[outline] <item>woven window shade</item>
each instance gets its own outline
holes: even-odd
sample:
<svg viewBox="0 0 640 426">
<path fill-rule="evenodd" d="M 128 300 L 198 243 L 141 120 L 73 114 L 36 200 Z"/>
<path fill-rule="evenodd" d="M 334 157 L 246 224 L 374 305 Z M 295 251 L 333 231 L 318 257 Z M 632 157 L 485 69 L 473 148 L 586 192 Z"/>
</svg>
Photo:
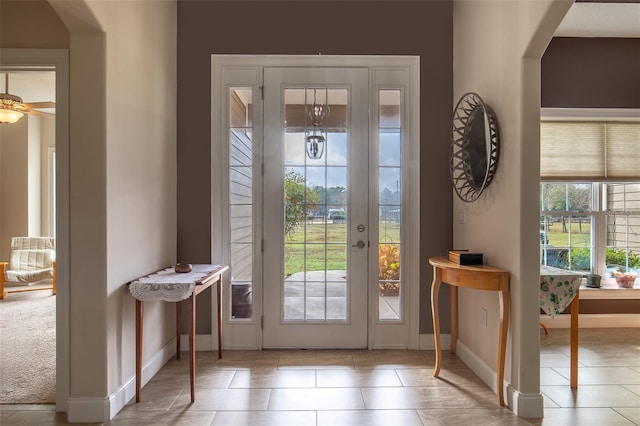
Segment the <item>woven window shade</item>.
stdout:
<svg viewBox="0 0 640 426">
<path fill-rule="evenodd" d="M 607 123 L 607 174 L 612 177 L 618 178 L 637 179 L 640 175 L 640 123 Z"/>
<path fill-rule="evenodd" d="M 542 121 L 541 126 L 541 151 L 540 174 L 542 180 L 595 180 L 600 181 L 631 180 L 640 179 L 640 123 L 615 122 L 561 121 Z"/>
</svg>

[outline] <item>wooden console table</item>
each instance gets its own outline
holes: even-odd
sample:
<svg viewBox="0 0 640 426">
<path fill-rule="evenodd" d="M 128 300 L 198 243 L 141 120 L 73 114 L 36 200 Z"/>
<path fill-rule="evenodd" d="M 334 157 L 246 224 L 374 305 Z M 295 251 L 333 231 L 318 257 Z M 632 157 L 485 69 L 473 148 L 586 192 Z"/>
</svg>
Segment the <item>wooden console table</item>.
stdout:
<svg viewBox="0 0 640 426">
<path fill-rule="evenodd" d="M 136 404 L 140 399 L 142 356 L 143 321 L 143 301 L 157 301 L 176 302 L 176 321 L 177 359 L 180 359 L 181 311 L 181 301 L 188 299 L 189 315 L 189 355 L 191 402 L 195 402 L 195 329 L 196 307 L 195 299 L 198 294 L 215 284 L 217 292 L 218 356 L 222 358 L 221 305 L 221 294 L 222 274 L 230 268 L 224 265 L 194 264 L 190 273 L 176 273 L 173 267 L 168 268 L 140 278 L 128 283 L 130 292 L 136 299 Z"/>
<path fill-rule="evenodd" d="M 510 307 L 509 278 L 509 272 L 504 270 L 484 265 L 461 265 L 451 262 L 443 257 L 434 257 L 429 259 L 429 263 L 433 266 L 433 281 L 431 291 L 431 304 L 434 330 L 435 350 L 435 357 L 434 378 L 439 375 L 441 362 L 440 327 L 439 321 L 438 302 L 440 284 L 444 283 L 451 285 L 451 335 L 450 352 L 455 354 L 457 335 L 457 287 L 470 288 L 470 289 L 498 291 L 500 303 L 500 323 L 498 347 L 497 376 L 497 393 L 500 406 L 504 406 L 503 386 L 507 336 Z"/>
</svg>

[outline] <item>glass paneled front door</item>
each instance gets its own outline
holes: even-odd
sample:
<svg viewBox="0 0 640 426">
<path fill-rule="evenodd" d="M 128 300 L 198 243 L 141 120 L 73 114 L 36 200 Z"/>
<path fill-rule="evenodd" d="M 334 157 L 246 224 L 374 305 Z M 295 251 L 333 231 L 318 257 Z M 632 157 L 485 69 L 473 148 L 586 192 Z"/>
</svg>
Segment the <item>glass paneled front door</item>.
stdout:
<svg viewBox="0 0 640 426">
<path fill-rule="evenodd" d="M 369 234 L 368 225 L 369 182 L 368 155 L 368 71 L 364 68 L 317 69 L 307 68 L 265 68 L 264 73 L 264 255 L 264 315 L 263 347 L 268 348 L 303 347 L 308 348 L 367 347 L 367 298 Z"/>
</svg>

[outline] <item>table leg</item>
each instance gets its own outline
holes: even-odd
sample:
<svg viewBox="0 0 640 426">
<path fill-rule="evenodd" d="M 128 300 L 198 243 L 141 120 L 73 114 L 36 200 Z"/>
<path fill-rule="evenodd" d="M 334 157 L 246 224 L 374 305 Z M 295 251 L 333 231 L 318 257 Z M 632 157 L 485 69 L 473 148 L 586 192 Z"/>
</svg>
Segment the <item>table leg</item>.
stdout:
<svg viewBox="0 0 640 426">
<path fill-rule="evenodd" d="M 180 360 L 181 336 L 181 306 L 182 302 L 178 301 L 177 303 L 176 301 L 176 346 L 177 350 L 176 355 L 176 359 Z"/>
<path fill-rule="evenodd" d="M 189 306 L 189 354 L 190 376 L 191 403 L 195 402 L 195 330 L 196 310 L 195 301 L 196 295 L 192 294 L 188 300 Z"/>
<path fill-rule="evenodd" d="M 217 329 L 218 335 L 218 351 L 219 359 L 223 358 L 222 357 L 222 327 L 221 304 L 221 291 L 222 279 L 220 276 L 216 284 L 217 292 L 217 325 L 218 331 Z"/>
<path fill-rule="evenodd" d="M 450 347 L 450 353 L 455 354 L 456 350 L 457 338 L 457 286 L 450 285 L 450 307 L 451 319 L 450 317 L 451 325 L 451 329 L 450 336 L 451 334 Z"/>
<path fill-rule="evenodd" d="M 578 354 L 579 332 L 578 322 L 579 312 L 579 293 L 574 298 L 571 304 L 571 314 L 570 337 L 570 387 L 573 389 L 577 389 L 578 385 Z"/>
<path fill-rule="evenodd" d="M 143 327 L 143 308 L 142 301 L 136 299 L 136 403 L 140 402 L 141 375 L 142 361 L 142 349 Z"/>
<path fill-rule="evenodd" d="M 503 288 L 499 293 L 500 309 L 500 324 L 498 348 L 497 383 L 497 389 L 499 402 L 500 406 L 504 406 L 503 385 L 504 387 L 504 373 L 506 357 L 506 350 L 508 331 L 508 327 L 510 312 L 510 295 L 508 289 Z"/>
<path fill-rule="evenodd" d="M 441 281 L 441 272 L 435 266 L 433 272 L 434 276 L 431 289 L 431 306 L 434 334 L 435 356 L 435 363 L 433 375 L 434 377 L 438 376 L 440 369 L 441 359 L 440 336 L 440 330 L 438 306 L 439 292 Z"/>
<path fill-rule="evenodd" d="M 540 323 L 540 327 L 543 328 L 545 335 L 548 335 L 548 329 L 541 321 Z"/>
</svg>

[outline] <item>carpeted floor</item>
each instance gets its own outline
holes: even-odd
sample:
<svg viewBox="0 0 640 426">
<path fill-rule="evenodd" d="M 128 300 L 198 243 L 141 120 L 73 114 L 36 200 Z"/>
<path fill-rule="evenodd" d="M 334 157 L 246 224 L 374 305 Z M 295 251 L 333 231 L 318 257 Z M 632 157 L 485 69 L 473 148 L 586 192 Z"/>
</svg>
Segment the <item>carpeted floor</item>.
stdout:
<svg viewBox="0 0 640 426">
<path fill-rule="evenodd" d="M 55 319 L 55 305 L 56 297 L 51 294 L 51 290 L 43 290 L 9 294 L 4 300 L 0 300 L 0 404 L 39 404 L 55 402 L 55 373 L 56 361 L 55 344 L 56 340 Z"/>
</svg>

